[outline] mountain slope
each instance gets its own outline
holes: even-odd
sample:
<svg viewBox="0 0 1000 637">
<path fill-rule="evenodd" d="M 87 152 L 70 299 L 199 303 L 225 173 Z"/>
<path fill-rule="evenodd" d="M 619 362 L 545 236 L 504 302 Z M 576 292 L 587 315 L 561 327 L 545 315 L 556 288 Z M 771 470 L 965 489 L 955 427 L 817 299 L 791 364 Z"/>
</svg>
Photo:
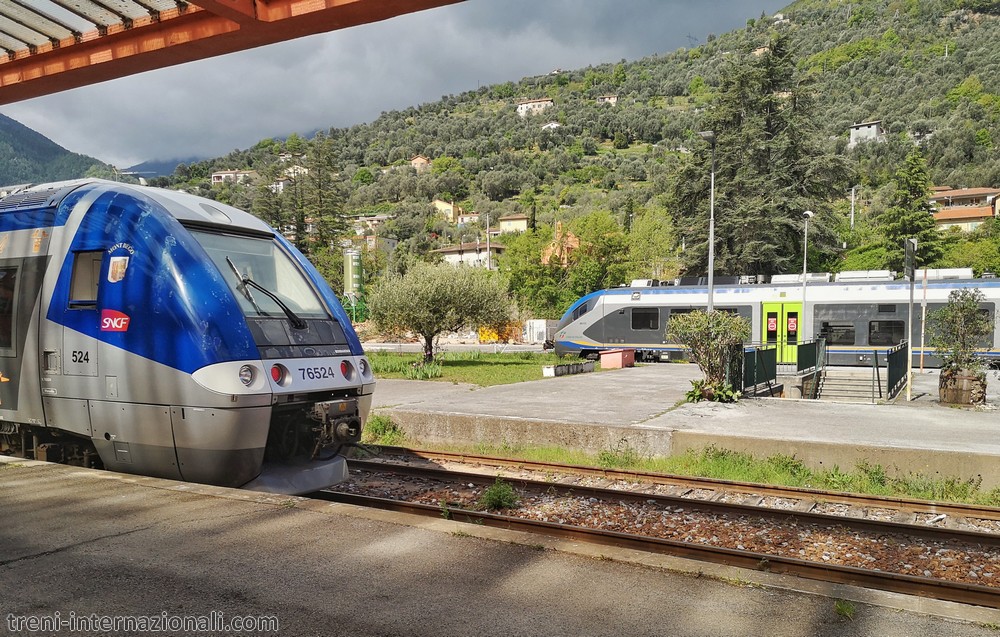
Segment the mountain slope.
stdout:
<svg viewBox="0 0 1000 637">
<path fill-rule="evenodd" d="M 0 185 L 10 185 L 20 183 L 52 181 L 84 177 L 89 169 L 104 165 L 99 160 L 68 151 L 42 135 L 5 116 L 0 113 Z"/>
</svg>

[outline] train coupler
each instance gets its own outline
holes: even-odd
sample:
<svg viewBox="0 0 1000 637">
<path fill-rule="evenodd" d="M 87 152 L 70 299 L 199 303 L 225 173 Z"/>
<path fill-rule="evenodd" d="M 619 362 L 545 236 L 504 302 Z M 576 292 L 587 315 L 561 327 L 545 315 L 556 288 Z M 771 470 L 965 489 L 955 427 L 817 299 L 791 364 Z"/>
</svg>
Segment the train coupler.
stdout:
<svg viewBox="0 0 1000 637">
<path fill-rule="evenodd" d="M 309 417 L 320 424 L 319 439 L 321 446 L 338 445 L 358 442 L 361 437 L 362 424 L 360 419 L 357 399 L 343 399 L 314 404 Z"/>
</svg>

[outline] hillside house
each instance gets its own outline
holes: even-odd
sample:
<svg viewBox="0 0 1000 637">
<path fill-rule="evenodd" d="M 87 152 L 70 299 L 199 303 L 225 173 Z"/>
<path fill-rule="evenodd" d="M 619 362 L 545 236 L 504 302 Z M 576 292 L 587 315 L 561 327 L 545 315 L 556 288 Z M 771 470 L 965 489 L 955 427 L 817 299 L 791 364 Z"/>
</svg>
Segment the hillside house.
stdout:
<svg viewBox="0 0 1000 637">
<path fill-rule="evenodd" d="M 309 169 L 297 164 L 295 164 L 286 168 L 282 171 L 283 175 L 292 179 L 296 179 L 302 176 L 309 174 Z"/>
<path fill-rule="evenodd" d="M 555 225 L 553 242 L 544 248 L 541 255 L 541 263 L 545 265 L 557 264 L 566 267 L 573 252 L 579 249 L 581 240 L 572 233 L 563 229 L 562 221 L 557 221 Z"/>
<path fill-rule="evenodd" d="M 438 199 L 434 199 L 432 204 L 438 213 L 444 216 L 444 217 L 448 223 L 455 224 L 459 216 L 465 213 L 460 206 L 458 206 L 452 202 L 448 202 Z"/>
<path fill-rule="evenodd" d="M 499 231 L 501 234 L 506 233 L 522 233 L 527 231 L 529 218 L 527 215 L 521 214 L 505 215 L 499 219 Z"/>
<path fill-rule="evenodd" d="M 881 142 L 886 140 L 886 133 L 882 126 L 881 120 L 874 121 L 855 124 L 850 127 L 850 136 L 848 148 L 852 148 L 859 143 L 869 141 Z"/>
<path fill-rule="evenodd" d="M 422 155 L 418 155 L 411 158 L 410 163 L 411 166 L 418 174 L 425 173 L 431 170 L 431 160 Z"/>
<path fill-rule="evenodd" d="M 474 212 L 468 213 L 463 212 L 457 216 L 457 221 L 456 223 L 459 227 L 479 222 L 480 217 L 479 213 Z"/>
<path fill-rule="evenodd" d="M 499 243 L 491 242 L 488 249 L 486 242 L 478 241 L 474 242 L 464 242 L 460 244 L 430 251 L 441 256 L 445 262 L 457 266 L 481 267 L 485 268 L 489 266 L 492 269 L 496 267 L 497 257 L 505 251 L 505 246 Z"/>
<path fill-rule="evenodd" d="M 527 100 L 518 103 L 516 109 L 518 115 L 523 117 L 540 113 L 550 107 L 554 106 L 554 101 L 549 98 L 540 98 L 542 99 Z"/>
<path fill-rule="evenodd" d="M 378 227 L 387 221 L 394 218 L 394 215 L 384 214 L 378 214 L 374 215 L 360 216 L 353 220 L 352 225 L 356 233 L 360 235 L 376 231 Z"/>
<path fill-rule="evenodd" d="M 283 193 L 286 187 L 289 186 L 292 180 L 287 177 L 279 177 L 276 181 L 269 185 L 269 189 L 276 194 L 279 194 Z"/>
<path fill-rule="evenodd" d="M 965 188 L 961 189 L 932 189 L 930 201 L 935 210 L 933 215 L 938 228 L 943 230 L 955 227 L 963 231 L 972 231 L 988 219 L 996 218 L 1000 212 L 1000 188 Z"/>
<path fill-rule="evenodd" d="M 560 128 L 562 125 L 558 122 L 554 121 L 550 121 L 541 127 L 542 130 L 554 130 Z"/>
<path fill-rule="evenodd" d="M 227 181 L 233 183 L 245 183 L 257 179 L 258 175 L 255 171 L 245 170 L 224 170 L 211 173 L 211 185 L 220 185 Z"/>
<path fill-rule="evenodd" d="M 618 95 L 603 95 L 597 97 L 595 101 L 599 104 L 603 104 L 616 105 L 618 101 Z"/>
</svg>

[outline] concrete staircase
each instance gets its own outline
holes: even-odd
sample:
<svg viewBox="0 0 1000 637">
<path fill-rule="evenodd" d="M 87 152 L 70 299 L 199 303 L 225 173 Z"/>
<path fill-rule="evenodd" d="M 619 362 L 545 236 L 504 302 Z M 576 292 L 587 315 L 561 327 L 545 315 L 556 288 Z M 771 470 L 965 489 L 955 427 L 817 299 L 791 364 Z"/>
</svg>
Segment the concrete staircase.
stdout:
<svg viewBox="0 0 1000 637">
<path fill-rule="evenodd" d="M 820 384 L 818 399 L 823 400 L 846 402 L 867 403 L 878 402 L 879 398 L 877 384 L 875 388 L 875 401 L 872 400 L 873 373 L 871 368 L 846 368 L 830 367 L 825 370 Z M 885 373 L 885 368 L 880 370 L 882 377 L 882 390 L 883 396 L 887 393 Z"/>
</svg>

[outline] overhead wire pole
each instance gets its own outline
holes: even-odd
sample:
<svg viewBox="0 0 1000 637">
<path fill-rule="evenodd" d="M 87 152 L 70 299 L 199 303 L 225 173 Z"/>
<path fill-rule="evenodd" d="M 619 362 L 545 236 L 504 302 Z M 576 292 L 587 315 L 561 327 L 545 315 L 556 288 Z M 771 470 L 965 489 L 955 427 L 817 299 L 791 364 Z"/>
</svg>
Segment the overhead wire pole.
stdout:
<svg viewBox="0 0 1000 637">
<path fill-rule="evenodd" d="M 709 224 L 707 285 L 708 283 L 707 310 L 709 313 L 713 312 L 714 306 L 714 246 L 715 242 L 714 233 L 714 212 L 715 190 L 715 153 L 716 139 L 714 131 L 703 131 L 698 134 L 704 139 L 710 143 L 711 147 L 710 209 Z"/>
<path fill-rule="evenodd" d="M 913 334 L 913 318 L 915 261 L 917 246 L 917 238 L 909 238 L 905 240 L 905 250 L 904 267 L 906 275 L 909 280 L 909 296 L 907 330 L 907 371 L 906 398 L 907 402 L 912 401 L 912 391 L 913 369 L 912 358 L 913 350 L 912 346 Z"/>
<path fill-rule="evenodd" d="M 799 329 L 800 335 L 809 334 L 806 331 L 806 319 L 807 315 L 806 304 L 807 280 L 807 264 L 808 242 L 808 224 L 810 219 L 814 216 L 814 212 L 810 210 L 806 210 L 802 214 L 804 221 L 803 261 L 802 286 L 802 310 L 801 325 Z M 800 336 L 799 340 L 800 344 L 804 339 Z"/>
</svg>

